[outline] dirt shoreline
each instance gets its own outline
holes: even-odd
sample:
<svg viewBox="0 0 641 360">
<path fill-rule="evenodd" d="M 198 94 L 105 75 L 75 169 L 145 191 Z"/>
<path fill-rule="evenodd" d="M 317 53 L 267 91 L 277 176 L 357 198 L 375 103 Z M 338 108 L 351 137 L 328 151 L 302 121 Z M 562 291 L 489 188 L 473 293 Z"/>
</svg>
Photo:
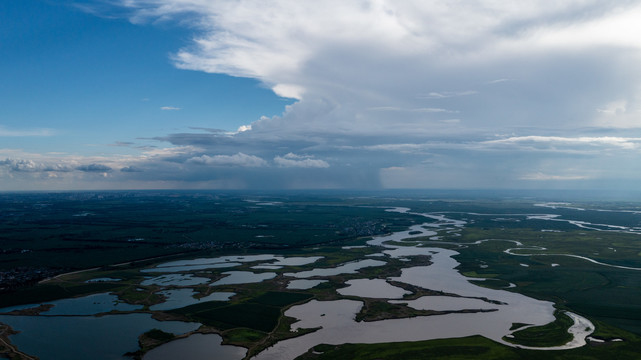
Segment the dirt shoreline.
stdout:
<svg viewBox="0 0 641 360">
<path fill-rule="evenodd" d="M 9 338 L 10 335 L 12 335 L 19 333 L 6 324 L 0 323 L 0 355 L 6 356 L 11 359 L 20 360 L 38 360 L 38 357 L 31 356 L 27 354 L 20 351 L 16 346 L 12 344 Z"/>
</svg>

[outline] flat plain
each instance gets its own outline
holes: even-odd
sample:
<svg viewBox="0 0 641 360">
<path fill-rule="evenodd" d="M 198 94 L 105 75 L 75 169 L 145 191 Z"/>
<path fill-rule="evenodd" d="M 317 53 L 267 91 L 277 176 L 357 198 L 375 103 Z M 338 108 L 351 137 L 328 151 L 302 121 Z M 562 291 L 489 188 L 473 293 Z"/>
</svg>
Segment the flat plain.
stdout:
<svg viewBox="0 0 641 360">
<path fill-rule="evenodd" d="M 82 299 L 93 294 L 108 294 L 120 302 L 138 306 L 130 310 L 110 309 L 88 315 L 109 317 L 128 314 L 149 314 L 156 320 L 201 324 L 195 329 L 180 334 L 151 327 L 137 336 L 137 348 L 127 349 L 125 358 L 142 358 L 147 351 L 195 333 L 220 335 L 224 345 L 242 346 L 247 359 L 286 339 L 304 338 L 320 329 L 314 328 L 295 329 L 297 319 L 287 315 L 288 310 L 316 301 L 354 300 L 363 304 L 354 318 L 359 322 L 443 316 L 454 313 L 478 313 L 478 309 L 441 310 L 412 308 L 408 303 L 421 297 L 457 295 L 396 280 L 405 268 L 433 266 L 434 258 L 418 250 L 430 248 L 456 251 L 457 272 L 479 287 L 509 291 L 554 304 L 556 320 L 541 326 L 514 323 L 510 334 L 499 343 L 478 335 L 420 341 L 366 344 L 318 344 L 299 357 L 303 359 L 402 359 L 540 358 L 542 350 L 527 350 L 522 347 L 560 347 L 572 338 L 567 331 L 573 322 L 563 312 L 577 313 L 595 325 L 585 346 L 545 352 L 547 357 L 562 359 L 640 358 L 641 352 L 641 205 L 635 202 L 565 199 L 560 196 L 518 197 L 492 194 L 294 193 L 282 194 L 202 192 L 94 192 L 90 193 L 0 194 L 0 227 L 2 288 L 0 307 L 6 310 L 0 322 L 22 317 L 49 318 L 79 314 L 48 315 L 47 303 L 63 309 L 59 301 Z M 400 301 L 378 296 L 341 295 L 355 280 L 374 280 L 403 290 Z M 22 346 L 29 332 L 16 328 L 22 335 L 3 333 L 5 355 L 17 358 L 34 355 L 47 360 L 63 357 Z M 369 260 L 354 271 L 308 277 L 319 282 L 308 288 L 290 288 L 289 283 L 305 272 L 332 269 Z M 215 285 L 219 280 L 231 277 L 231 273 L 262 274 L 261 280 Z M 371 242 L 374 238 L 407 231 L 406 237 L 375 246 Z M 391 248 L 418 252 L 403 258 L 385 255 Z M 231 294 L 224 300 L 199 301 L 221 293 Z M 168 263 L 184 261 L 188 269 L 171 268 Z M 172 300 L 178 305 L 158 309 L 158 305 Z M 185 303 L 178 301 L 178 294 L 187 294 Z"/>
</svg>

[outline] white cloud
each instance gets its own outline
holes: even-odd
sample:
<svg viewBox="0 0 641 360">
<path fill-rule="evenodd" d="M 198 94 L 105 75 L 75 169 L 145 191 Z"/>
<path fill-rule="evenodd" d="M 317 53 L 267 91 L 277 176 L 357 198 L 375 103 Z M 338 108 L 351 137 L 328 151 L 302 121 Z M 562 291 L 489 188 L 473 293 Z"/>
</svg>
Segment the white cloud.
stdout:
<svg viewBox="0 0 641 360">
<path fill-rule="evenodd" d="M 55 135 L 55 131 L 51 129 L 44 128 L 34 129 L 10 129 L 0 125 L 0 137 L 19 137 L 42 136 L 51 136 Z"/>
<path fill-rule="evenodd" d="M 632 2 L 633 7 L 625 6 L 614 6 L 606 10 L 608 12 L 606 16 L 595 17 L 585 21 L 568 24 L 561 24 L 542 29 L 534 32 L 533 36 L 536 41 L 548 46 L 567 48 L 576 48 L 592 46 L 623 47 L 641 49 L 641 40 L 637 34 L 641 33 L 641 9 L 638 2 Z"/>
<path fill-rule="evenodd" d="M 641 80 L 637 67 L 641 45 L 635 20 L 641 12 L 641 3 L 605 3 L 594 0 L 572 0 L 554 4 L 543 0 L 527 0 L 514 4 L 492 1 L 471 2 L 366 0 L 357 2 L 333 0 L 319 0 L 312 3 L 282 0 L 267 1 L 143 0 L 120 0 L 135 23 L 184 19 L 197 29 L 193 42 L 178 50 L 173 58 L 177 67 L 258 79 L 280 96 L 299 99 L 299 103 L 271 122 L 261 120 L 260 128 L 266 132 L 281 128 L 288 132 L 345 132 L 369 134 L 432 134 L 447 131 L 438 115 L 447 112 L 462 112 L 461 122 L 473 130 L 526 126 L 535 123 L 541 127 L 558 126 L 559 121 L 576 126 L 587 124 L 586 116 L 595 116 L 584 104 L 601 100 L 612 91 L 640 92 L 628 86 L 618 86 L 620 81 L 634 82 L 629 75 Z M 603 47 L 617 46 L 605 56 Z M 367 114 L 368 109 L 389 110 Z M 485 86 L 504 82 L 502 86 Z"/>
<path fill-rule="evenodd" d="M 297 155 L 292 153 L 289 153 L 283 156 L 277 156 L 274 158 L 274 162 L 277 166 L 282 167 L 288 167 L 311 168 L 328 168 L 331 166 L 326 161 L 318 159 L 313 159 L 312 157 L 308 156 Z"/>
<path fill-rule="evenodd" d="M 164 111 L 177 111 L 182 109 L 180 107 L 168 106 L 164 106 L 160 108 L 160 109 Z"/>
<path fill-rule="evenodd" d="M 0 160 L 0 167 L 5 167 L 15 173 L 71 173 L 75 171 L 94 173 L 104 173 L 112 171 L 112 167 L 100 163 L 94 162 L 100 158 L 81 158 L 79 162 L 78 157 L 44 157 L 37 155 L 30 159 L 28 154 L 26 158 L 7 158 L 4 160 Z M 106 162 L 113 163 L 113 160 L 106 160 Z"/>
<path fill-rule="evenodd" d="M 177 146 L 165 148 L 154 148 L 146 149 L 143 153 L 143 157 L 150 158 L 168 158 L 193 154 L 204 151 L 200 147 L 189 145 L 183 146 Z"/>
<path fill-rule="evenodd" d="M 386 106 L 388 107 L 372 107 L 367 110 L 374 111 L 384 111 L 407 112 L 430 113 L 455 113 L 459 111 L 455 111 L 439 108 L 410 108 L 406 109 L 398 107 Z"/>
<path fill-rule="evenodd" d="M 454 92 L 450 91 L 436 92 L 431 92 L 427 94 L 419 94 L 418 96 L 419 98 L 430 99 L 441 99 L 455 97 L 471 95 L 477 94 L 478 92 L 474 90 L 468 90 L 466 91 L 462 91 Z"/>
<path fill-rule="evenodd" d="M 501 2 L 497 1 L 321 0 L 311 2 L 279 0 L 117 0 L 136 24 L 172 21 L 190 28 L 195 37 L 170 57 L 178 68 L 253 78 L 280 96 L 298 100 L 276 116 L 266 116 L 233 132 L 180 133 L 154 138 L 172 144 L 166 148 L 150 148 L 133 157 L 66 159 L 73 169 L 94 163 L 117 169 L 145 169 L 141 171 L 112 171 L 109 176 L 163 178 L 178 182 L 212 178 L 221 173 L 220 184 L 242 183 L 243 171 L 250 174 L 243 183 L 252 184 L 251 176 L 279 173 L 269 180 L 276 185 L 295 172 L 309 177 L 292 180 L 300 187 L 325 181 L 339 188 L 344 178 L 353 184 L 378 175 L 384 187 L 501 186 L 524 180 L 581 180 L 590 173 L 590 179 L 621 176 L 641 178 L 641 165 L 635 166 L 641 145 L 641 72 L 640 1 L 610 2 L 591 0 Z M 50 163 L 44 158 L 14 156 L 37 163 Z M 322 168 L 328 170 L 306 172 L 304 168 Z M 597 167 L 604 170 L 592 173 L 587 170 Z M 576 163 L 576 171 L 564 172 Z M 285 171 L 273 167 L 300 168 Z M 512 134 L 494 138 L 495 133 Z M 170 105 L 163 110 L 178 110 Z"/>
<path fill-rule="evenodd" d="M 31 160 L 26 160 L 18 159 L 20 160 L 12 159 L 4 159 L 6 160 L 0 161 L 0 165 L 8 166 L 14 171 L 27 172 L 31 172 L 38 171 L 45 166 L 41 165 L 43 164 L 38 164 Z"/>
<path fill-rule="evenodd" d="M 486 82 L 486 84 L 495 84 L 502 83 L 510 81 L 514 80 L 513 79 L 503 78 L 499 79 L 497 79 Z"/>
<path fill-rule="evenodd" d="M 598 115 L 594 121 L 595 125 L 600 127 L 624 129 L 632 129 L 641 127 L 641 95 L 636 98 L 622 99 L 607 102 L 602 106 L 596 109 Z"/>
<path fill-rule="evenodd" d="M 516 137 L 511 137 L 503 139 L 486 141 L 481 144 L 486 145 L 507 145 L 530 146 L 541 146 L 550 147 L 561 146 L 565 147 L 572 146 L 586 146 L 612 148 L 617 148 L 627 150 L 634 150 L 639 148 L 641 144 L 641 138 L 613 137 L 609 136 L 597 137 L 570 137 L 548 136 L 520 136 Z"/>
<path fill-rule="evenodd" d="M 237 130 L 238 133 L 242 132 L 249 131 L 253 128 L 252 127 L 251 125 L 241 125 Z"/>
<path fill-rule="evenodd" d="M 244 154 L 239 152 L 239 153 L 232 155 L 213 155 L 215 156 L 203 155 L 188 159 L 187 162 L 212 166 L 227 166 L 250 167 L 260 167 L 268 165 L 266 161 L 256 156 Z"/>
<path fill-rule="evenodd" d="M 402 154 L 417 153 L 422 153 L 430 148 L 438 146 L 436 143 L 424 143 L 420 144 L 410 143 L 400 143 L 396 144 L 381 144 L 362 146 L 361 149 L 371 151 L 380 151 L 397 152 Z"/>
<path fill-rule="evenodd" d="M 103 164 L 92 163 L 90 164 L 81 165 L 77 167 L 75 169 L 83 172 L 98 173 L 107 173 L 112 171 L 114 170 L 110 167 Z"/>
<path fill-rule="evenodd" d="M 620 99 L 622 100 L 618 100 L 607 103 L 604 107 L 600 108 L 597 109 L 598 112 L 608 115 L 615 115 L 623 113 L 627 112 L 626 111 L 627 101 L 624 99 Z"/>
<path fill-rule="evenodd" d="M 543 181 L 562 181 L 583 180 L 590 179 L 590 176 L 580 175 L 557 175 L 547 174 L 539 172 L 531 173 L 523 175 L 519 178 L 522 180 Z"/>
<path fill-rule="evenodd" d="M 272 89 L 276 95 L 286 98 L 298 99 L 298 100 L 302 99 L 303 95 L 305 91 L 303 87 L 297 85 L 287 84 L 278 84 L 274 86 L 273 85 Z"/>
</svg>

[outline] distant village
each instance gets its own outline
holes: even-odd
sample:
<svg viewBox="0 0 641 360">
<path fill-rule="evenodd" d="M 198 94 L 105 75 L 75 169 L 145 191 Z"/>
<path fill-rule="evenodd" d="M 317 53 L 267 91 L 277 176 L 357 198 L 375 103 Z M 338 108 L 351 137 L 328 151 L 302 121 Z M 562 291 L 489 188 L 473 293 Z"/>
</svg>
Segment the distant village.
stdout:
<svg viewBox="0 0 641 360">
<path fill-rule="evenodd" d="M 34 267 L 19 267 L 8 270 L 0 271 L 0 291 L 9 290 L 28 285 L 34 284 L 43 279 L 53 276 L 61 272 L 50 268 Z"/>
</svg>

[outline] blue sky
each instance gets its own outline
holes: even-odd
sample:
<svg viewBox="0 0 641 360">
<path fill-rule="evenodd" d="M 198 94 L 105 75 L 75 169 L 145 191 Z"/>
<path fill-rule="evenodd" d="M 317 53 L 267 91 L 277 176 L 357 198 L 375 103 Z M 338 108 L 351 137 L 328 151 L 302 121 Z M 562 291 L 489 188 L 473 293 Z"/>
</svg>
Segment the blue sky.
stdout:
<svg viewBox="0 0 641 360">
<path fill-rule="evenodd" d="M 0 43 L 4 55 L 0 58 L 2 110 L 1 119 L 4 131 L 42 132 L 56 134 L 45 139 L 2 139 L 15 145 L 32 143 L 24 150 L 74 152 L 82 155 L 104 151 L 111 152 L 103 146 L 117 141 L 133 141 L 139 136 L 146 137 L 157 136 L 191 127 L 210 127 L 230 130 L 258 118 L 263 114 L 280 113 L 286 103 L 252 79 L 233 78 L 223 75 L 181 70 L 173 66 L 169 58 L 170 54 L 189 41 L 191 31 L 168 24 L 159 26 L 137 26 L 124 19 L 103 18 L 83 11 L 72 2 L 26 0 L 2 2 L 0 10 L 2 29 Z M 86 148 L 87 144 L 100 146 L 100 150 Z M 173 107 L 181 110 L 162 110 L 163 107 Z"/>
<path fill-rule="evenodd" d="M 641 2 L 565 1 L 559 4 L 533 0 L 509 4 L 487 1 L 456 3 L 445 1 L 274 1 L 136 0 L 82 1 L 8 0 L 0 4 L 0 190 L 211 188 L 557 188 L 608 189 L 634 188 L 641 179 L 641 105 L 641 39 Z"/>
</svg>

